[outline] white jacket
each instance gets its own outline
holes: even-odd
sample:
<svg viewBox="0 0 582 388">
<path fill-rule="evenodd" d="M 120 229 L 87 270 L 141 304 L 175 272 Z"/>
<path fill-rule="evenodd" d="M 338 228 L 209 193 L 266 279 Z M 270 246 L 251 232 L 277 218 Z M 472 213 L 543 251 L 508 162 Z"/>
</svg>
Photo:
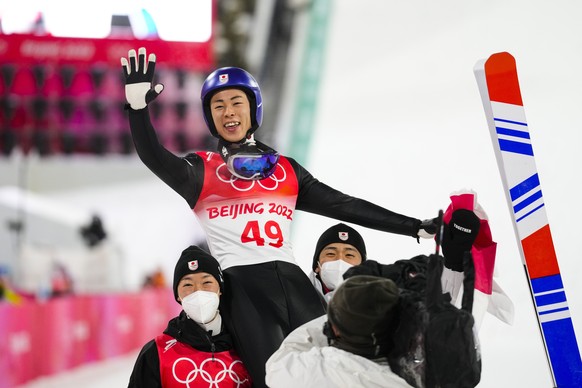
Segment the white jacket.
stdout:
<svg viewBox="0 0 582 388">
<path fill-rule="evenodd" d="M 324 315 L 301 326 L 288 335 L 280 347 L 269 359 L 266 364 L 266 383 L 271 388 L 300 388 L 367 387 L 408 388 L 412 387 L 404 380 L 393 372 L 387 363 L 379 363 L 356 355 L 328 345 L 327 339 L 321 330 L 328 317 Z"/>
</svg>

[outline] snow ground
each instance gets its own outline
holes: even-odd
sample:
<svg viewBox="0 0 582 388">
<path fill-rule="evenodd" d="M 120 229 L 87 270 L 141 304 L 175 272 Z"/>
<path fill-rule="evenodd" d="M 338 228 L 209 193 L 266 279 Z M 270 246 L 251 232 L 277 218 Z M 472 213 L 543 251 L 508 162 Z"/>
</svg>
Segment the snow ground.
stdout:
<svg viewBox="0 0 582 388">
<path fill-rule="evenodd" d="M 479 201 L 489 216 L 494 239 L 498 242 L 497 268 L 499 282 L 515 303 L 516 315 L 513 326 L 506 325 L 488 316 L 480 332 L 483 358 L 483 373 L 480 388 L 516 387 L 543 388 L 552 386 L 492 147 L 473 70 L 474 63 L 496 52 L 509 51 L 517 60 L 523 98 L 555 246 L 578 339 L 582 337 L 582 283 L 578 279 L 580 268 L 577 223 L 582 217 L 579 196 L 582 180 L 577 170 L 582 166 L 582 118 L 579 112 L 582 105 L 582 23 L 582 3 L 570 0 L 543 1 L 539 0 L 438 1 L 410 0 L 405 2 L 370 0 L 335 0 L 311 150 L 306 166 L 315 176 L 331 186 L 401 213 L 422 218 L 434 217 L 438 210 L 447 206 L 450 193 L 465 187 L 478 192 Z M 26 387 L 105 387 L 126 385 L 135 354 L 124 358 L 86 367 Z M 434 245 L 428 240 L 419 245 L 411 239 L 359 228 L 366 241 L 369 257 L 386 263 L 432 251 Z M 293 240 L 298 263 L 308 271 L 316 238 L 335 221 L 307 214 L 297 214 Z M 183 231 L 185 223 L 175 223 L 175 213 L 156 210 L 159 231 L 168 233 L 171 226 Z M 144 200 L 143 209 L 163 209 L 167 202 L 151 199 L 157 193 L 168 198 L 172 196 L 165 188 L 156 188 Z M 82 204 L 89 196 L 78 196 L 77 203 Z"/>
<path fill-rule="evenodd" d="M 120 357 L 116 357 L 102 362 L 89 364 L 55 376 L 42 377 L 19 387 L 20 388 L 76 388 L 80 387 L 89 388 L 111 388 L 126 387 L 138 352 L 136 351 Z"/>
</svg>

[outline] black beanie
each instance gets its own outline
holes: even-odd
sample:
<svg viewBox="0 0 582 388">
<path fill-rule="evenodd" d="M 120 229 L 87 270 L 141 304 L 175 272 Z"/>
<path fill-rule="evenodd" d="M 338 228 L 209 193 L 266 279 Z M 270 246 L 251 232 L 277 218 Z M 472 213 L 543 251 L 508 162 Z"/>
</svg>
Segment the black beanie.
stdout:
<svg viewBox="0 0 582 388">
<path fill-rule="evenodd" d="M 364 275 L 359 275 L 346 279 L 336 290 L 328 305 L 328 319 L 340 332 L 339 337 L 333 342 L 335 347 L 369 358 L 375 357 L 387 351 L 386 346 L 390 343 L 388 339 L 390 335 L 391 324 L 399 297 L 399 290 L 396 284 L 390 279 L 380 277 Z"/>
<path fill-rule="evenodd" d="M 175 267 L 173 281 L 173 289 L 175 298 L 179 303 L 177 288 L 180 281 L 185 275 L 194 273 L 203 272 L 210 274 L 218 281 L 221 292 L 223 292 L 224 284 L 222 272 L 220 265 L 214 257 L 197 246 L 193 245 L 185 249 L 182 253 Z"/>
<path fill-rule="evenodd" d="M 319 256 L 322 250 L 328 245 L 335 243 L 345 243 L 354 246 L 359 252 L 362 257 L 362 262 L 366 261 L 366 249 L 364 241 L 361 235 L 354 229 L 349 226 L 342 223 L 333 226 L 326 230 L 320 237 L 317 242 L 312 265 L 312 269 L 316 270 L 319 260 Z"/>
</svg>

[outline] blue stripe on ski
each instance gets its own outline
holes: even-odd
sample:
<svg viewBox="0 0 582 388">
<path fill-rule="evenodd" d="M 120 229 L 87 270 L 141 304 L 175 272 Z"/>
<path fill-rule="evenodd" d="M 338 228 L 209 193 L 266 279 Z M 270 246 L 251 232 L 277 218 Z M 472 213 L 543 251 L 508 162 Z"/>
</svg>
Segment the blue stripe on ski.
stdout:
<svg viewBox="0 0 582 388">
<path fill-rule="evenodd" d="M 524 143 L 513 141 L 502 139 L 498 139 L 499 144 L 501 151 L 526 155 L 533 156 L 533 149 L 531 144 Z"/>
<path fill-rule="evenodd" d="M 529 193 L 533 190 L 540 187 L 539 175 L 536 173 L 508 190 L 512 203 Z M 540 188 L 537 191 L 532 193 L 519 203 L 513 206 L 513 211 L 517 216 L 517 213 L 533 203 L 541 199 L 544 199 Z M 541 204 L 532 210 L 516 219 L 516 222 L 519 222 L 544 206 L 543 202 Z"/>
<path fill-rule="evenodd" d="M 560 273 L 558 274 L 539 278 L 531 279 L 531 284 L 536 306 L 539 307 L 544 307 L 548 309 L 540 312 L 537 308 L 540 317 L 545 315 L 544 322 L 557 320 L 570 319 L 569 309 L 567 304 L 567 300 Z M 556 314 L 561 312 L 566 312 L 568 313 Z"/>
<path fill-rule="evenodd" d="M 500 146 L 501 151 L 527 155 L 533 156 L 533 149 L 531 144 L 514 141 L 510 140 L 502 139 L 497 138 Z M 496 131 L 498 135 L 504 135 L 516 138 L 526 139 L 530 139 L 529 132 L 516 130 L 511 129 L 496 125 Z M 499 118 L 493 118 L 496 122 L 513 124 L 523 126 L 527 129 L 527 123 L 510 120 L 503 119 Z"/>
<path fill-rule="evenodd" d="M 527 126 L 527 123 L 523 122 L 515 121 L 504 119 L 498 118 L 494 118 L 495 121 L 503 122 L 508 123 L 525 126 Z"/>
<path fill-rule="evenodd" d="M 531 284 L 534 294 L 538 294 L 544 292 L 563 289 L 563 283 L 560 274 L 557 274 L 539 278 L 531 279 Z"/>
<path fill-rule="evenodd" d="M 539 177 L 537 173 L 534 174 L 509 190 L 510 195 L 512 202 L 526 193 L 540 186 L 540 182 Z"/>
<path fill-rule="evenodd" d="M 537 207 L 533 209 L 529 212 L 522 216 L 518 218 L 516 218 L 516 223 L 520 222 L 522 220 L 530 215 L 534 213 L 541 208 L 544 207 L 544 204 L 542 204 Z"/>
<path fill-rule="evenodd" d="M 548 352 L 551 362 L 552 368 L 558 387 L 563 388 L 569 388 L 582 387 L 582 362 L 572 322 L 570 318 L 566 319 L 545 322 L 541 325 Z"/>
<path fill-rule="evenodd" d="M 542 198 L 542 195 L 541 190 L 539 190 L 526 198 L 521 202 L 515 205 L 514 206 L 514 212 L 516 213 L 536 201 Z"/>
<path fill-rule="evenodd" d="M 542 306 L 554 304 L 567 301 L 565 292 L 563 291 L 558 291 L 560 292 L 549 293 L 551 294 L 546 294 L 538 296 L 535 297 L 536 305 L 538 306 Z"/>
<path fill-rule="evenodd" d="M 537 314 L 542 318 L 541 327 L 546 345 L 554 377 L 560 388 L 576 388 L 582 386 L 582 362 L 580 355 L 575 333 L 567 305 L 566 296 L 564 291 L 534 297 L 538 306 L 543 305 L 550 305 L 556 303 L 566 304 L 566 306 L 540 312 Z M 531 282 L 534 293 L 545 292 L 558 289 L 563 289 L 563 284 L 560 274 L 542 278 L 534 279 Z"/>
<path fill-rule="evenodd" d="M 569 311 L 569 307 L 565 306 L 567 307 L 563 307 L 545 311 L 538 312 L 540 316 L 545 315 L 554 314 L 558 312 L 567 311 Z M 559 318 L 562 319 L 570 319 L 569 314 L 568 317 L 564 318 Z M 550 320 L 546 320 L 549 321 L 558 320 L 556 319 L 552 319 Z"/>
<path fill-rule="evenodd" d="M 530 138 L 529 132 L 516 130 L 511 129 L 502 127 L 496 126 L 497 134 L 515 137 L 527 139 L 531 139 Z"/>
</svg>

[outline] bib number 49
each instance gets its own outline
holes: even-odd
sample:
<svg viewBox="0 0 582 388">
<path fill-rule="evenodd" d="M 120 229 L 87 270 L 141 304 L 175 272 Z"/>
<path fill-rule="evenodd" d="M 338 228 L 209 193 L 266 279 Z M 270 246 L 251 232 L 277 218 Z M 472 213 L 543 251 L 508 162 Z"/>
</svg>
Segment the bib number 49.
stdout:
<svg viewBox="0 0 582 388">
<path fill-rule="evenodd" d="M 269 240 L 268 245 L 279 249 L 283 244 L 283 235 L 279 224 L 273 220 L 267 221 L 262 229 L 258 221 L 254 220 L 248 222 L 241 236 L 241 243 L 250 243 L 254 242 L 258 246 L 264 246 L 266 242 L 265 236 Z"/>
</svg>

